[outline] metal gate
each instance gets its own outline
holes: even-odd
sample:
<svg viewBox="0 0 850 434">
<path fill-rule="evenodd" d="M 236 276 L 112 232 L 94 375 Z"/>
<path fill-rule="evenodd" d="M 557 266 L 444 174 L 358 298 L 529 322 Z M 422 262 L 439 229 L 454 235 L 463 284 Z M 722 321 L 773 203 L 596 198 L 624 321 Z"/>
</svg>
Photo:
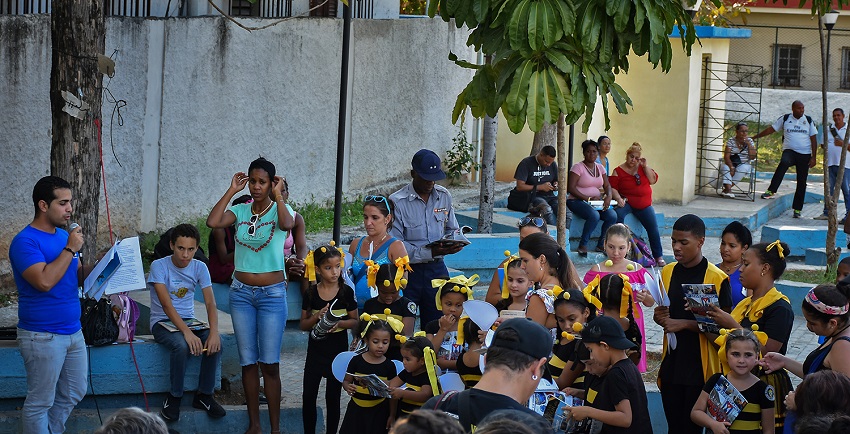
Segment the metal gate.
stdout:
<svg viewBox="0 0 850 434">
<path fill-rule="evenodd" d="M 699 115 L 699 134 L 697 142 L 696 194 L 717 196 L 722 189 L 722 172 L 726 165 L 723 160 L 725 145 L 728 138 L 734 137 L 736 125 L 741 122 L 746 122 L 753 133 L 760 129 L 760 112 L 763 80 L 765 72 L 763 66 L 713 62 L 707 56 L 703 60 L 700 108 Z M 751 201 L 755 200 L 756 161 L 751 161 L 752 170 L 736 183 L 732 190 L 736 198 L 747 199 Z"/>
</svg>

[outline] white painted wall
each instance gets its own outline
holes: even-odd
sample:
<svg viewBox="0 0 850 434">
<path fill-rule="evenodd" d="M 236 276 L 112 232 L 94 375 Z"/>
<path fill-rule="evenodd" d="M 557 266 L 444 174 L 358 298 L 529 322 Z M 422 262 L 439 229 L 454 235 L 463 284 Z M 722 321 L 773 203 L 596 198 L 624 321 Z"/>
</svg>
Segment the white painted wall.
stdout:
<svg viewBox="0 0 850 434">
<path fill-rule="evenodd" d="M 117 50 L 115 75 L 108 87 L 116 98 L 128 101 L 121 111 L 123 126 L 114 125 L 110 142 L 112 106 L 103 105 L 105 165 L 113 227 L 124 237 L 142 230 L 163 229 L 185 219 L 205 215 L 226 189 L 233 173 L 246 170 L 249 162 L 261 154 L 276 164 L 280 174 L 288 177 L 294 201 L 326 200 L 333 197 L 337 134 L 342 20 L 333 19 L 293 19 L 264 31 L 248 33 L 219 17 L 157 20 L 107 18 L 107 55 Z M 468 59 L 475 56 L 464 44 L 468 33 L 438 19 L 357 20 L 353 21 L 350 139 L 345 179 L 348 194 L 386 185 L 388 180 L 407 179 L 412 155 L 423 146 L 444 155 L 458 129 L 451 124 L 451 112 L 456 96 L 472 76 L 446 59 L 450 50 Z M 48 15 L 40 16 L 0 16 L 0 74 L 9 78 L 0 90 L 0 202 L 6 205 L 0 209 L 0 259 L 6 258 L 11 237 L 32 218 L 31 189 L 37 178 L 48 174 L 51 120 L 49 110 L 50 38 Z M 101 206 L 101 244 L 105 238 L 105 206 Z"/>
</svg>

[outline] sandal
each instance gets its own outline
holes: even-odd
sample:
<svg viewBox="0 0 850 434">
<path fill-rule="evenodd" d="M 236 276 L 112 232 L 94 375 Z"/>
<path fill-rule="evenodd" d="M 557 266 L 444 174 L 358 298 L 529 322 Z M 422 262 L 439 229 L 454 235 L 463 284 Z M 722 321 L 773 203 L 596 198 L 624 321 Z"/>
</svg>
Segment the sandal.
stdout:
<svg viewBox="0 0 850 434">
<path fill-rule="evenodd" d="M 579 257 L 587 257 L 588 253 L 586 247 L 580 247 L 577 249 L 577 253 Z"/>
<path fill-rule="evenodd" d="M 664 259 L 660 257 L 655 260 L 657 268 L 658 267 L 663 267 L 667 265 Z"/>
</svg>

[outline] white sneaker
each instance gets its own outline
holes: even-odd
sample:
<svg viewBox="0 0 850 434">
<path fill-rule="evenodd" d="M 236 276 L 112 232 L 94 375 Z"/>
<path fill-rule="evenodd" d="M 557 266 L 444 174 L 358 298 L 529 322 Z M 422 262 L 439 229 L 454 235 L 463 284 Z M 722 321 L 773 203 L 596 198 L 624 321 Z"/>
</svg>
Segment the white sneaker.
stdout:
<svg viewBox="0 0 850 434">
<path fill-rule="evenodd" d="M 821 215 L 814 218 L 812 219 L 817 220 L 828 220 L 828 216 L 824 214 Z"/>
<path fill-rule="evenodd" d="M 721 196 L 729 198 L 734 198 L 737 196 L 733 193 L 729 192 L 728 193 L 724 192 L 725 193 L 721 193 Z"/>
</svg>

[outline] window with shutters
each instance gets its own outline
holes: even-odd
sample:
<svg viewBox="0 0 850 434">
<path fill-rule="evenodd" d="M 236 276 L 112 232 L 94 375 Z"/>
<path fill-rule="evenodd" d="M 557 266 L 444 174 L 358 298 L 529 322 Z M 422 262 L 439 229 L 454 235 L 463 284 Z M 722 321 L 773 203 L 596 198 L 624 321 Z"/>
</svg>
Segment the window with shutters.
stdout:
<svg viewBox="0 0 850 434">
<path fill-rule="evenodd" d="M 773 74 L 772 85 L 777 86 L 800 87 L 802 45 L 774 45 L 773 68 Z"/>
</svg>

